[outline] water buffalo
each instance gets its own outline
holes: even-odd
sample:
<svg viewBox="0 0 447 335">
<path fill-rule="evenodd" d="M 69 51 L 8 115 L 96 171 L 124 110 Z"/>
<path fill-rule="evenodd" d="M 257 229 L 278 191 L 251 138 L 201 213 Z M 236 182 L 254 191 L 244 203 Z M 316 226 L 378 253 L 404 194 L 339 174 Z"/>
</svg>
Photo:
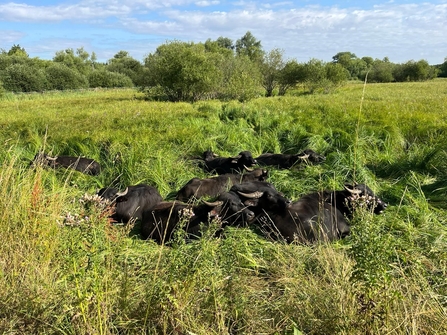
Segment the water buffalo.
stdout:
<svg viewBox="0 0 447 335">
<path fill-rule="evenodd" d="M 70 168 L 87 174 L 94 175 L 98 175 L 101 170 L 100 164 L 93 159 L 81 157 L 69 156 L 60 156 L 52 157 L 44 153 L 37 153 L 31 163 L 33 165 L 48 166 L 52 168 L 57 168 L 61 167 L 66 168 Z"/>
<path fill-rule="evenodd" d="M 111 216 L 112 221 L 117 222 L 127 223 L 132 220 L 132 221 L 141 220 L 143 212 L 150 210 L 157 204 L 163 200 L 162 197 L 156 188 L 145 184 L 137 184 L 139 185 L 129 186 L 122 192 L 115 188 L 102 188 L 97 194 L 104 199 L 109 201 L 114 208 L 113 214 Z"/>
<path fill-rule="evenodd" d="M 243 171 L 251 171 L 251 167 L 257 164 L 250 151 L 242 151 L 235 157 L 218 157 L 206 160 L 204 160 L 203 165 L 204 170 L 208 172 L 220 174 L 233 173 L 239 173 Z"/>
<path fill-rule="evenodd" d="M 222 202 L 206 203 L 195 205 L 187 204 L 176 201 L 164 201 L 159 203 L 150 210 L 144 212 L 141 222 L 141 235 L 143 239 L 152 239 L 161 244 L 163 244 L 171 240 L 176 229 L 183 229 L 186 233 L 192 237 L 197 236 L 200 232 L 200 223 L 208 224 L 213 219 L 218 220 Z"/>
<path fill-rule="evenodd" d="M 248 206 L 255 214 L 257 216 L 265 212 L 266 210 L 271 211 L 281 211 L 290 206 L 291 201 L 275 188 L 273 184 L 263 181 L 253 181 L 234 185 L 233 185 L 230 191 L 236 193 L 244 204 Z"/>
<path fill-rule="evenodd" d="M 243 204 L 237 194 L 233 192 L 224 192 L 213 202 L 204 201 L 198 205 L 186 204 L 178 201 L 166 202 L 160 202 L 151 210 L 144 212 L 141 227 L 141 234 L 144 239 L 150 238 L 160 243 L 167 243 L 172 237 L 173 232 L 178 228 L 185 230 L 189 237 L 197 237 L 200 233 L 200 224 L 208 225 L 213 219 L 218 221 L 221 229 L 227 226 L 239 226 L 250 222 L 255 219 L 255 214 L 249 209 L 247 205 Z"/>
<path fill-rule="evenodd" d="M 353 186 L 345 185 L 345 190 L 333 191 L 324 191 L 306 195 L 283 210 L 265 210 L 265 214 L 258 216 L 257 221 L 261 226 L 265 233 L 277 239 L 283 239 L 288 242 L 312 243 L 318 241 L 331 241 L 345 237 L 350 233 L 350 227 L 347 220 L 351 219 L 354 211 L 356 207 L 363 205 L 376 214 L 382 213 L 388 205 L 375 195 L 370 188 L 363 184 Z"/>
<path fill-rule="evenodd" d="M 213 152 L 214 151 L 209 150 L 205 151 L 202 155 L 203 162 L 204 161 L 209 161 L 213 159 L 218 157 L 218 155 Z"/>
<path fill-rule="evenodd" d="M 256 158 L 259 165 L 266 166 L 272 166 L 276 167 L 280 169 L 288 169 L 295 165 L 303 163 L 312 164 L 316 164 L 324 162 L 326 158 L 322 155 L 321 155 L 310 149 L 307 149 L 302 152 L 298 154 L 281 154 L 265 153 Z"/>
<path fill-rule="evenodd" d="M 237 193 L 230 190 L 221 194 L 217 197 L 217 201 L 222 202 L 220 213 L 220 218 L 222 223 L 222 227 L 229 226 L 246 226 L 255 219 L 255 214 L 247 205 L 243 203 L 240 197 Z"/>
<path fill-rule="evenodd" d="M 228 190 L 232 185 L 255 180 L 263 181 L 267 179 L 268 175 L 268 171 L 264 169 L 255 169 L 252 171 L 241 174 L 224 174 L 214 177 L 204 179 L 196 178 L 192 179 L 180 189 L 177 193 L 176 199 L 185 202 L 193 198 L 199 199 L 204 196 L 214 197 Z"/>
</svg>

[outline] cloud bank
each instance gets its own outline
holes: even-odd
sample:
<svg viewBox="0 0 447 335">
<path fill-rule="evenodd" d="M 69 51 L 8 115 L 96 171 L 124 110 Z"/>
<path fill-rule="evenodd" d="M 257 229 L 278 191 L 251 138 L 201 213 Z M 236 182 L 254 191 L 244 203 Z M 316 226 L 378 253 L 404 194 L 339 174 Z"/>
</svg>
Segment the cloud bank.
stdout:
<svg viewBox="0 0 447 335">
<path fill-rule="evenodd" d="M 0 29 L 3 33 L 1 48 L 5 49 L 12 44 L 19 44 L 27 50 L 29 54 L 43 58 L 51 58 L 55 52 L 60 50 L 61 40 L 83 44 L 71 45 L 74 48 L 90 46 L 100 60 L 105 61 L 121 50 L 129 51 L 134 58 L 141 59 L 167 40 L 204 41 L 209 38 L 228 37 L 235 41 L 249 31 L 260 41 L 265 50 L 276 48 L 283 49 L 286 57 L 304 61 L 314 58 L 330 61 L 335 54 L 341 51 L 351 51 L 359 57 L 368 56 L 379 58 L 387 57 L 394 62 L 425 59 L 434 64 L 442 63 L 447 55 L 447 5 L 446 1 L 431 3 L 426 2 L 407 4 L 388 2 L 367 7 L 352 6 L 320 5 L 304 6 L 296 1 L 272 2 L 232 2 L 209 0 L 189 1 L 185 0 L 159 1 L 143 1 L 139 0 L 113 1 L 83 1 L 72 3 L 50 3 L 39 5 L 12 2 L 0 5 Z M 53 48 L 52 54 L 47 53 Z"/>
</svg>

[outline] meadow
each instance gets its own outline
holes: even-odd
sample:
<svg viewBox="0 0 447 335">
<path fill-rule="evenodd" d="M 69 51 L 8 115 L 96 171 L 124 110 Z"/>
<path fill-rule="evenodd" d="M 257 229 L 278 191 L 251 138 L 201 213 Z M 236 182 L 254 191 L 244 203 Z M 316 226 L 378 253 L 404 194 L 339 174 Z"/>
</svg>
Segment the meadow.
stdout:
<svg viewBox="0 0 447 335">
<path fill-rule="evenodd" d="M 428 82 L 377 84 L 351 83 L 330 94 L 304 94 L 297 90 L 283 97 L 259 98 L 246 102 L 202 101 L 190 104 L 146 101 L 143 95 L 132 89 L 22 95 L 5 94 L 0 100 L 0 284 L 0 332 L 4 334 L 384 334 L 446 334 L 447 327 L 447 81 L 439 79 Z M 328 157 L 323 164 L 285 170 L 270 169 L 270 182 L 293 201 L 310 192 L 326 189 L 342 189 L 345 183 L 365 183 L 389 205 L 382 215 L 374 215 L 366 210 L 359 210 L 351 221 L 352 235 L 340 241 L 312 245 L 290 244 L 268 239 L 249 228 L 227 228 L 217 239 L 211 226 L 199 240 L 186 241 L 180 231 L 170 245 L 164 246 L 138 238 L 138 225 L 111 226 L 97 204 L 88 199 L 102 186 L 123 188 L 142 182 L 157 187 L 164 198 L 173 199 L 175 192 L 191 178 L 208 176 L 191 160 L 209 148 L 222 156 L 232 156 L 249 149 L 255 156 L 265 152 L 298 153 L 307 147 Z M 96 159 L 104 168 L 99 176 L 90 176 L 74 171 L 30 168 L 29 162 L 39 150 L 56 155 L 80 155 Z"/>
</svg>

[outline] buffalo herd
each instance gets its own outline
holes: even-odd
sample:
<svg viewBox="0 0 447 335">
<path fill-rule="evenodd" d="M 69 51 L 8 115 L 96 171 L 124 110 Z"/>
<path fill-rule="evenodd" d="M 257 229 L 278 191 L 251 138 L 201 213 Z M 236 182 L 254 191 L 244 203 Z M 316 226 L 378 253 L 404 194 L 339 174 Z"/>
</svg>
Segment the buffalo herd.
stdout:
<svg viewBox="0 0 447 335">
<path fill-rule="evenodd" d="M 325 162 L 325 157 L 307 148 L 302 152 L 294 155 L 266 153 L 254 158 L 250 151 L 243 151 L 234 157 L 220 157 L 208 149 L 198 160 L 198 165 L 206 172 L 214 175 L 204 179 L 194 178 L 188 181 L 176 194 L 175 201 L 166 201 L 155 187 L 143 184 L 129 186 L 122 191 L 112 187 L 107 187 L 98 191 L 97 195 L 111 209 L 109 218 L 111 222 L 119 223 L 140 222 L 140 234 L 143 239 L 152 239 L 161 244 L 169 243 L 176 231 L 181 231 L 189 238 L 197 238 L 210 223 L 215 222 L 221 229 L 227 226 L 240 227 L 253 227 L 257 231 L 269 238 L 286 242 L 309 243 L 338 240 L 350 234 L 350 221 L 356 208 L 361 206 L 376 214 L 382 213 L 388 205 L 375 195 L 367 185 L 361 184 L 345 185 L 342 190 L 326 190 L 305 195 L 295 201 L 288 199 L 268 181 L 268 166 L 280 169 L 289 169 L 295 166 Z M 100 165 L 92 159 L 80 157 L 60 156 L 52 157 L 44 153 L 38 153 L 31 162 L 32 166 L 39 165 L 54 168 L 71 168 L 87 174 L 96 175 L 101 171 Z"/>
</svg>

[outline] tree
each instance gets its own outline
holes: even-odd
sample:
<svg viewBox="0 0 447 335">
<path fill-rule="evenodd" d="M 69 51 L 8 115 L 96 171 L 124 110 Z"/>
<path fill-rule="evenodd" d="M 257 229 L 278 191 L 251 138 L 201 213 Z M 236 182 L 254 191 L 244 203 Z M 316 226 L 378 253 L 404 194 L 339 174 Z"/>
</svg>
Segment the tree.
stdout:
<svg viewBox="0 0 447 335">
<path fill-rule="evenodd" d="M 48 84 L 47 87 L 51 90 L 62 90 L 75 89 L 88 88 L 88 82 L 86 77 L 74 69 L 70 68 L 65 65 L 61 63 L 57 63 L 53 62 L 53 63 L 45 69 L 46 76 Z"/>
<path fill-rule="evenodd" d="M 430 66 L 426 60 L 421 60 L 417 62 L 411 60 L 395 67 L 394 76 L 395 80 L 400 82 L 407 81 L 421 81 L 435 78 L 437 76 L 437 72 L 435 68 Z"/>
<path fill-rule="evenodd" d="M 380 60 L 375 60 L 371 66 L 371 67 L 368 73 L 368 79 L 367 77 L 368 82 L 375 83 L 375 82 L 380 83 L 392 82 L 394 79 L 393 73 L 395 65 L 389 62 L 387 62 Z"/>
<path fill-rule="evenodd" d="M 261 75 L 258 66 L 251 61 L 247 56 L 239 56 L 237 57 L 232 57 L 226 58 L 221 67 L 222 75 L 222 79 L 221 83 L 218 87 L 217 94 L 217 98 L 227 100 L 233 100 L 246 101 L 260 95 L 260 90 L 259 90 L 261 79 Z"/>
<path fill-rule="evenodd" d="M 361 58 L 366 64 L 369 69 L 373 64 L 374 62 L 374 59 L 372 57 L 366 56 Z"/>
<path fill-rule="evenodd" d="M 333 56 L 333 63 L 337 63 L 341 65 L 349 71 L 350 77 L 352 79 L 357 79 L 361 77 L 362 73 L 366 71 L 367 67 L 367 64 L 365 60 L 357 58 L 356 54 L 349 52 L 340 52 Z"/>
<path fill-rule="evenodd" d="M 234 50 L 235 48 L 235 47 L 232 40 L 229 38 L 223 37 L 219 37 L 216 41 L 219 46 L 223 48 L 229 49 L 230 50 Z"/>
<path fill-rule="evenodd" d="M 225 57 L 233 56 L 233 52 L 232 48 L 225 45 L 219 42 L 218 40 L 214 41 L 210 39 L 207 39 L 205 43 L 204 42 L 205 50 L 208 52 L 217 53 L 222 55 Z"/>
<path fill-rule="evenodd" d="M 76 52 L 71 48 L 61 51 L 57 51 L 53 59 L 54 62 L 58 62 L 62 63 L 71 68 L 75 69 L 82 74 L 86 75 L 93 70 L 95 64 L 96 56 L 93 52 L 92 56 L 81 47 L 76 50 Z"/>
<path fill-rule="evenodd" d="M 45 90 L 47 87 L 46 76 L 42 69 L 30 66 L 23 64 L 14 64 L 7 67 L 2 73 L 2 79 L 4 87 L 7 91 L 18 92 L 39 92 Z"/>
<path fill-rule="evenodd" d="M 89 73 L 88 76 L 89 87 L 92 88 L 102 87 L 103 88 L 128 87 L 133 87 L 133 82 L 129 77 L 124 74 L 120 73 L 112 72 L 103 69 L 101 70 L 96 70 Z"/>
<path fill-rule="evenodd" d="M 26 52 L 24 48 L 20 47 L 21 46 L 17 44 L 16 46 L 15 43 L 7 53 L 8 56 L 17 56 L 24 57 L 28 58 L 29 56 L 27 52 Z"/>
<path fill-rule="evenodd" d="M 131 57 L 127 51 L 119 51 L 113 58 L 109 60 L 105 70 L 112 72 L 120 73 L 125 75 L 132 79 L 133 84 L 136 86 L 142 86 L 143 84 L 142 72 L 143 66 L 139 61 Z"/>
<path fill-rule="evenodd" d="M 283 51 L 280 49 L 273 49 L 264 55 L 263 61 L 261 65 L 261 73 L 263 78 L 262 82 L 262 86 L 266 89 L 266 96 L 269 97 L 273 95 L 273 91 L 278 84 L 280 70 L 284 67 L 283 55 Z"/>
<path fill-rule="evenodd" d="M 344 67 L 339 64 L 329 63 L 328 62 L 325 66 L 326 70 L 326 77 L 334 86 L 335 87 L 342 85 L 349 77 L 349 73 Z"/>
<path fill-rule="evenodd" d="M 322 60 L 312 59 L 304 64 L 304 86 L 308 89 L 310 93 L 314 93 L 317 89 L 322 88 L 327 84 L 326 71 L 325 64 Z"/>
<path fill-rule="evenodd" d="M 304 65 L 299 63 L 295 60 L 289 60 L 279 72 L 278 75 L 278 83 L 279 87 L 278 94 L 281 95 L 285 95 L 286 91 L 290 88 L 294 87 L 298 82 L 305 82 L 305 74 Z"/>
<path fill-rule="evenodd" d="M 438 66 L 439 70 L 439 77 L 447 77 L 447 57 L 445 57 L 444 60 L 444 62 Z"/>
<path fill-rule="evenodd" d="M 4 95 L 6 91 L 3 86 L 3 84 L 0 80 L 0 98 Z"/>
<path fill-rule="evenodd" d="M 264 55 L 262 48 L 261 41 L 256 40 L 256 38 L 252 35 L 250 31 L 248 31 L 242 38 L 237 40 L 235 46 L 237 55 L 241 56 L 244 55 L 248 57 L 252 61 L 257 63 L 261 63 Z"/>
<path fill-rule="evenodd" d="M 172 41 L 158 47 L 154 53 L 148 55 L 145 59 L 145 66 L 148 70 L 147 72 L 149 76 L 146 83 L 150 91 L 154 89 L 161 91 L 166 98 L 171 101 L 194 101 L 215 91 L 217 86 L 221 81 L 221 71 L 217 65 L 222 58 L 216 53 L 206 52 L 204 44 L 198 44 L 176 41 Z"/>
</svg>

